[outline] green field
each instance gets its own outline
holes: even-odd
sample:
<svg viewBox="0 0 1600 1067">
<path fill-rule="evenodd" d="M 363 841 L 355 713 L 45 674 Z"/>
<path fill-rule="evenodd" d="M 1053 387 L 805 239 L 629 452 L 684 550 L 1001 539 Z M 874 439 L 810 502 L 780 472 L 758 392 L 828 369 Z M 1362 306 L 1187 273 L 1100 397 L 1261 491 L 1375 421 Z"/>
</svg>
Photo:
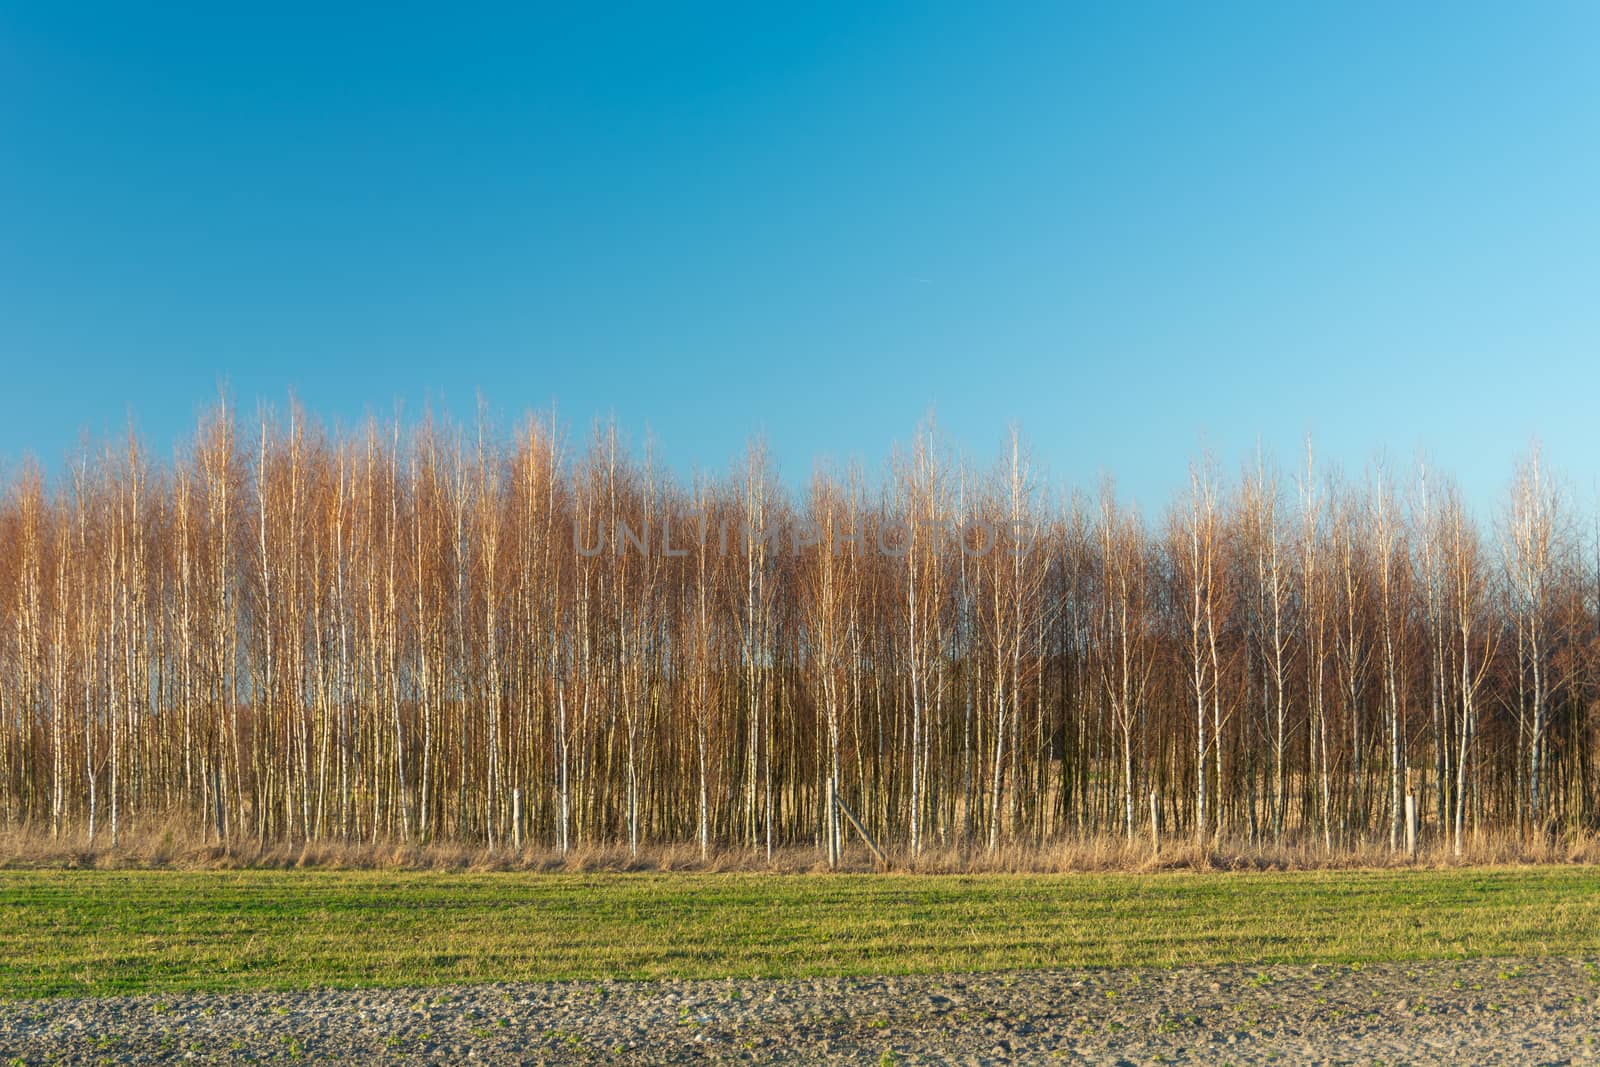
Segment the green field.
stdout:
<svg viewBox="0 0 1600 1067">
<path fill-rule="evenodd" d="M 1593 955 L 1600 951 L 1600 868 L 1560 867 L 1519 869 L 1132 875 L 850 876 L 707 874 L 458 874 L 318 871 L 0 871 L 0 996 L 441 984 L 500 980 L 821 975 L 1059 967 L 1384 960 L 1496 955 Z"/>
</svg>

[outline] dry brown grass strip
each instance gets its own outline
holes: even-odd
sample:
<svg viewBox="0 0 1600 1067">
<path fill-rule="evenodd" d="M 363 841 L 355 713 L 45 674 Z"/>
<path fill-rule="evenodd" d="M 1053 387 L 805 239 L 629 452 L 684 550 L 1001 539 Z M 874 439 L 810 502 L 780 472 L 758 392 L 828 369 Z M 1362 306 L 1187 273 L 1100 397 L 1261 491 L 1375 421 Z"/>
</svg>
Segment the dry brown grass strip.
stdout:
<svg viewBox="0 0 1600 1067">
<path fill-rule="evenodd" d="M 92 844 L 82 832 L 55 837 L 28 829 L 0 831 L 0 869 L 276 869 L 625 872 L 636 871 L 825 873 L 829 870 L 822 849 L 802 846 L 776 849 L 769 863 L 764 849 L 720 845 L 703 857 L 696 843 L 643 846 L 636 855 L 623 845 L 584 844 L 564 854 L 546 847 L 488 849 L 459 843 L 238 841 L 221 844 L 194 835 L 179 818 L 148 822 L 122 834 L 115 850 L 102 832 Z M 1155 853 L 1147 840 L 1110 836 L 1007 845 L 992 852 L 981 847 L 929 848 L 914 858 L 903 846 L 888 849 L 894 870 L 924 874 L 1326 870 L 1584 864 L 1600 863 L 1600 836 L 1547 839 L 1485 833 L 1472 839 L 1460 857 L 1448 841 L 1428 841 L 1414 859 L 1376 839 L 1328 852 L 1318 838 L 1277 844 L 1230 840 L 1200 844 L 1174 840 Z M 848 851 L 841 870 L 861 873 L 875 869 L 869 853 L 859 848 Z"/>
</svg>

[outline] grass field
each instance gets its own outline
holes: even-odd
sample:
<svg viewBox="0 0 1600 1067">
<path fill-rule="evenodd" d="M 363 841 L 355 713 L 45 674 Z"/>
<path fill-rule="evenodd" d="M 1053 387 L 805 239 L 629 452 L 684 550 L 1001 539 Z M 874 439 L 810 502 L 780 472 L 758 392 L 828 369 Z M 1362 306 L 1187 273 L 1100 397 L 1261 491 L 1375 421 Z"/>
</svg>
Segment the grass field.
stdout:
<svg viewBox="0 0 1600 1067">
<path fill-rule="evenodd" d="M 427 873 L 324 871 L 0 871 L 0 996 L 416 985 L 507 980 L 877 974 L 1014 968 L 1388 960 L 1500 955 L 1592 955 L 1600 951 L 1600 868 L 1558 868 L 1212 874 L 1012 876 Z"/>
</svg>

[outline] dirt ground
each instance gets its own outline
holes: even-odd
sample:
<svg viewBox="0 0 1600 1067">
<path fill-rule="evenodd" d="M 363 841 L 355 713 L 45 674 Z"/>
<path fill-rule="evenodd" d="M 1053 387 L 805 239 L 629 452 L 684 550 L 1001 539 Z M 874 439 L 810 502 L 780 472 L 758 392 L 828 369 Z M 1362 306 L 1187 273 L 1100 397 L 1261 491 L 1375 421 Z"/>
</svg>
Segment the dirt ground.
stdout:
<svg viewBox="0 0 1600 1067">
<path fill-rule="evenodd" d="M 183 995 L 0 1002 L 0 1063 L 313 1062 L 336 1060 L 397 1064 L 1090 1063 L 1560 1064 L 1600 1063 L 1600 964 L 1578 959 L 1501 959 L 1387 964 L 1030 972 L 837 979 L 549 983 L 420 989 Z"/>
</svg>

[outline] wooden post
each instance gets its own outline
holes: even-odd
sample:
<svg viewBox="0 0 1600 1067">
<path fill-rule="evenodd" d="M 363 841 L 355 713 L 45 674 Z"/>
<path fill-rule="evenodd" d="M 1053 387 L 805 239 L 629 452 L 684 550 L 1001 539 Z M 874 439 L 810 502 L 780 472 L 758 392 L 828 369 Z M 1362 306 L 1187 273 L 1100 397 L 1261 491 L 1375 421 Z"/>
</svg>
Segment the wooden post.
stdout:
<svg viewBox="0 0 1600 1067">
<path fill-rule="evenodd" d="M 522 829 L 521 792 L 520 788 L 513 788 L 512 793 L 512 830 L 514 849 L 520 851 L 522 847 Z"/>
<path fill-rule="evenodd" d="M 1414 859 L 1417 854 L 1417 840 L 1418 832 L 1415 794 L 1408 792 L 1405 798 L 1405 835 L 1407 854 Z"/>
<path fill-rule="evenodd" d="M 1160 805 L 1158 792 L 1153 788 L 1149 794 L 1150 816 L 1151 836 L 1153 851 L 1158 854 L 1160 846 Z"/>
<path fill-rule="evenodd" d="M 878 861 L 882 868 L 886 870 L 889 866 L 888 858 L 843 800 L 836 792 L 834 801 L 840 811 L 861 837 Z"/>
<path fill-rule="evenodd" d="M 838 836 L 838 817 L 836 803 L 835 783 L 831 773 L 826 782 L 827 803 L 824 830 L 826 838 L 827 859 L 830 868 L 836 867 L 838 860 L 839 843 Z"/>
</svg>

